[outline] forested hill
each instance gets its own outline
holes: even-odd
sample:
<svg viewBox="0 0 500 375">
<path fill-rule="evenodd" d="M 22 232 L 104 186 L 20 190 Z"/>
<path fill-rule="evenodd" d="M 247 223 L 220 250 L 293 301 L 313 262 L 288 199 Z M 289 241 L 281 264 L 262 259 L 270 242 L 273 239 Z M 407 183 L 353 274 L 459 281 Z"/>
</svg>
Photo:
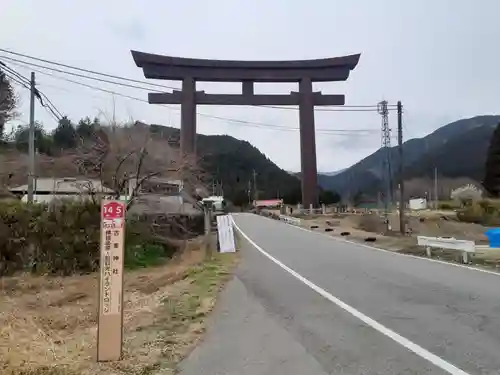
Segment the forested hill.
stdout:
<svg viewBox="0 0 500 375">
<path fill-rule="evenodd" d="M 276 198 L 276 197 L 285 198 L 289 201 L 295 201 L 300 198 L 300 180 L 281 169 L 249 142 L 226 135 L 207 135 L 197 134 L 197 153 L 201 160 L 201 167 L 216 180 L 222 183 L 224 195 L 236 203 L 243 203 L 248 201 L 248 191 L 249 181 L 253 186 L 253 170 L 257 173 L 256 180 L 259 199 Z M 180 129 L 158 125 L 151 125 L 152 131 L 174 142 L 178 141 L 180 137 Z"/>
<path fill-rule="evenodd" d="M 435 167 L 438 171 L 441 178 L 469 178 L 479 182 L 484 174 L 484 166 L 491 137 L 496 126 L 500 121 L 500 116 L 485 115 L 459 120 L 443 126 L 425 137 L 408 140 L 403 146 L 404 154 L 404 179 L 409 180 L 417 178 L 433 178 Z M 334 176 L 319 175 L 319 183 L 323 188 L 335 190 L 344 196 L 358 192 L 375 195 L 384 188 L 382 167 L 386 156 L 385 150 L 380 149 L 359 162 Z M 391 152 L 391 159 L 393 163 L 393 171 L 396 175 L 400 162 L 397 147 L 392 147 Z"/>
</svg>

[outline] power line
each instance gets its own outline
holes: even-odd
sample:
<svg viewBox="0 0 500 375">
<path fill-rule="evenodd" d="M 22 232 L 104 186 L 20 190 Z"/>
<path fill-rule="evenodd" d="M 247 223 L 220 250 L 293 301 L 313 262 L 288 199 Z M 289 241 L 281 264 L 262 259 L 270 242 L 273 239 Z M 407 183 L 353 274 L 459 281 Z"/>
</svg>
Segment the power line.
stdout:
<svg viewBox="0 0 500 375">
<path fill-rule="evenodd" d="M 42 62 L 63 67 L 80 71 L 88 73 L 102 76 L 110 78 L 122 80 L 135 83 L 144 84 L 161 88 L 178 89 L 174 87 L 162 85 L 146 81 L 137 80 L 110 74 L 95 71 L 65 64 L 28 55 L 19 53 L 4 49 L 0 48 L 0 52 L 2 52 L 22 57 Z"/>
<path fill-rule="evenodd" d="M 45 99 L 49 104 L 51 107 L 57 114 L 60 118 L 63 118 L 64 116 L 57 108 L 53 103 L 44 93 L 39 90 L 37 90 L 38 93 L 45 98 Z M 43 107 L 44 105 L 41 99 L 40 100 Z"/>
<path fill-rule="evenodd" d="M 109 80 L 95 77 L 93 77 L 78 73 L 65 71 L 61 69 L 49 67 L 34 63 L 24 61 L 6 56 L 0 56 L 0 58 L 5 59 L 19 63 L 23 63 L 27 65 L 49 70 L 78 77 L 97 81 L 126 87 L 148 91 L 152 91 L 160 93 L 164 93 L 164 90 L 151 89 L 134 85 Z"/>
<path fill-rule="evenodd" d="M 6 53 L 37 61 L 83 72 L 115 79 L 117 79 L 140 84 L 153 86 L 165 89 L 179 90 L 179 88 L 157 84 L 146 81 L 142 81 L 95 71 L 57 62 L 19 53 L 0 48 L 0 52 Z M 132 88 L 163 93 L 165 90 L 153 90 L 143 87 L 92 77 L 81 74 L 66 71 L 59 69 L 21 60 L 6 56 L 0 56 L 0 57 L 17 62 L 63 73 L 85 78 Z M 377 111 L 377 104 L 372 105 L 348 105 L 338 106 L 341 108 L 316 108 L 317 111 L 333 112 L 335 111 L 346 112 L 351 111 L 355 112 L 362 111 Z M 293 109 L 297 110 L 298 108 L 278 106 L 260 106 L 258 107 L 281 109 L 288 110 Z M 389 110 L 396 110 L 396 105 L 388 104 Z"/>
<path fill-rule="evenodd" d="M 13 69 L 8 66 L 4 63 L 0 61 L 0 65 L 1 65 L 4 72 L 8 72 L 11 74 L 12 74 L 27 85 L 31 84 L 28 78 L 24 77 L 18 73 Z"/>
<path fill-rule="evenodd" d="M 3 71 L 3 72 L 6 77 L 11 81 L 25 88 L 29 89 L 29 85 L 24 82 L 16 76 L 10 73 L 6 70 Z"/>
<path fill-rule="evenodd" d="M 258 122 L 242 120 L 206 114 L 205 113 L 197 112 L 197 114 L 203 117 L 235 123 L 241 124 L 245 126 L 267 128 L 271 128 L 276 130 L 293 131 L 300 130 L 296 127 L 289 127 L 277 125 Z M 99 91 L 137 101 L 150 104 L 147 100 L 128 95 L 107 89 L 72 80 L 68 78 L 55 75 L 32 68 L 29 68 L 41 74 L 46 75 L 55 79 L 59 79 L 71 83 Z M 363 133 L 372 133 L 378 131 L 375 129 L 318 129 L 316 131 L 324 134 L 345 135 L 349 135 Z M 163 106 L 172 110 L 180 111 L 180 109 L 163 105 Z M 24 66 L 14 63 L 15 64 L 24 68 Z"/>
<path fill-rule="evenodd" d="M 64 116 L 61 113 L 53 103 L 44 93 L 39 90 L 35 88 L 34 96 L 40 101 L 40 103 L 48 112 L 51 115 L 58 121 Z M 25 88 L 31 90 L 31 84 L 30 80 L 20 74 L 13 69 L 9 67 L 4 63 L 0 61 L 0 65 L 3 67 L 5 75 L 10 79 Z M 44 103 L 43 97 L 44 98 L 49 104 Z"/>
</svg>

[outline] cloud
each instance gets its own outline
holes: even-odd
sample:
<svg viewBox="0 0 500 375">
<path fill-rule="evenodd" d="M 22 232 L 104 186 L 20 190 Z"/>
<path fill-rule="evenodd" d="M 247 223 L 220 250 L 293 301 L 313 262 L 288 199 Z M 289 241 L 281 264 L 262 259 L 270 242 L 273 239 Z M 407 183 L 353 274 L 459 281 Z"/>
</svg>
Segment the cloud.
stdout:
<svg viewBox="0 0 500 375">
<path fill-rule="evenodd" d="M 109 26 L 112 31 L 117 34 L 118 37 L 123 38 L 129 39 L 135 41 L 142 41 L 146 39 L 147 35 L 147 29 L 145 25 L 141 23 L 141 21 L 135 18 L 136 19 L 131 19 L 127 21 L 121 21 L 117 23 L 113 23 Z"/>
</svg>

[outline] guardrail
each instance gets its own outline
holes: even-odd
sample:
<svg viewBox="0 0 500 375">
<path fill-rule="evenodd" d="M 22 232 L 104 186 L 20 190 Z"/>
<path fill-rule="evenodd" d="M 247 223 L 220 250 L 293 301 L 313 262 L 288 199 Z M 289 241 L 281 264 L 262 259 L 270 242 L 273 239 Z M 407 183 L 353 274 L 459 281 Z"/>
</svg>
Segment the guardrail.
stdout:
<svg viewBox="0 0 500 375">
<path fill-rule="evenodd" d="M 279 219 L 284 222 L 289 224 L 299 226 L 301 222 L 302 221 L 298 218 L 293 217 L 284 215 L 279 215 Z"/>
<path fill-rule="evenodd" d="M 429 258 L 431 255 L 432 248 L 452 250 L 456 250 L 462 252 L 462 260 L 465 264 L 469 263 L 469 253 L 475 253 L 476 247 L 474 241 L 464 240 L 458 240 L 454 238 L 433 237 L 417 236 L 417 244 L 420 246 L 426 247 L 426 253 Z"/>
</svg>

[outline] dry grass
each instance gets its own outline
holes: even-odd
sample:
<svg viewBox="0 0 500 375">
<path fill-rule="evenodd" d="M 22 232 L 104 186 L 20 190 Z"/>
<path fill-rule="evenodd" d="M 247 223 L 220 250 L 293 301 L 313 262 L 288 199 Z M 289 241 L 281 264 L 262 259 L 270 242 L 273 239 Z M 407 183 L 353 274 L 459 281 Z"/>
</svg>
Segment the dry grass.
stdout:
<svg viewBox="0 0 500 375">
<path fill-rule="evenodd" d="M 77 276 L 68 278 L 52 278 L 25 276 L 1 279 L 0 300 L 0 373 L 7 375 L 57 375 L 132 374 L 143 375 L 161 373 L 172 373 L 178 360 L 187 354 L 203 333 L 206 314 L 212 309 L 217 293 L 238 258 L 234 254 L 218 255 L 207 261 L 200 246 L 192 246 L 167 266 L 129 272 L 125 276 L 124 343 L 123 360 L 115 363 L 96 363 L 97 307 L 98 275 Z"/>
<path fill-rule="evenodd" d="M 311 225 L 318 225 L 319 228 L 314 230 L 333 236 L 340 237 L 340 232 L 347 232 L 351 234 L 345 238 L 352 241 L 364 243 L 367 237 L 376 237 L 376 242 L 368 244 L 381 248 L 421 256 L 426 256 L 425 249 L 417 245 L 416 237 L 420 235 L 434 237 L 447 236 L 474 241 L 478 244 L 485 244 L 487 240 L 484 234 L 485 228 L 481 225 L 456 221 L 456 216 L 451 212 L 430 211 L 418 213 L 420 214 L 408 216 L 409 225 L 412 230 L 412 236 L 400 236 L 394 231 L 398 231 L 399 227 L 397 215 L 391 215 L 390 222 L 393 229 L 393 235 L 383 235 L 385 226 L 382 219 L 376 215 L 350 215 L 346 214 L 333 216 L 329 215 L 309 220 L 302 218 L 302 226 L 309 229 Z M 471 260 L 472 264 L 489 268 L 500 269 L 500 250 L 492 250 L 488 249 L 477 251 Z M 455 262 L 460 259 L 461 254 L 455 251 L 433 250 L 432 256 L 438 259 Z M 323 232 L 328 227 L 333 228 L 333 232 Z M 330 221 L 330 226 L 325 222 Z"/>
</svg>

